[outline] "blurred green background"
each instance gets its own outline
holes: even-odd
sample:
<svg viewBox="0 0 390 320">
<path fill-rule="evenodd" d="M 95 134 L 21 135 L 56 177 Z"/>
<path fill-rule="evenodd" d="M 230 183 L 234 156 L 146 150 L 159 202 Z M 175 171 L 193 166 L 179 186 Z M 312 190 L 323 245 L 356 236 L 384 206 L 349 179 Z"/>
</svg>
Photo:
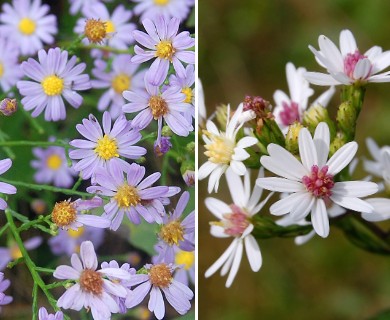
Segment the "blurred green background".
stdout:
<svg viewBox="0 0 390 320">
<path fill-rule="evenodd" d="M 264 240 L 260 242 L 263 258 L 263 266 L 258 273 L 251 272 L 245 255 L 235 281 L 230 289 L 225 288 L 226 277 L 222 278 L 217 274 L 206 280 L 203 273 L 222 253 L 232 241 L 212 238 L 209 233 L 209 221 L 215 220 L 204 206 L 204 199 L 207 195 L 207 179 L 199 183 L 199 319 L 242 319 L 369 319 L 390 307 L 390 257 L 371 254 L 358 249 L 348 242 L 339 230 L 332 228 L 329 238 L 323 240 L 317 237 L 302 247 L 294 246 L 293 239 L 280 239 Z M 389 20 L 390 2 L 378 0 L 366 1 L 358 0 L 306 1 L 302 0 L 268 1 L 199 0 L 199 76 L 202 80 L 209 116 L 219 103 L 230 103 L 234 108 L 241 102 L 246 94 L 259 95 L 273 103 L 272 95 L 277 88 L 288 92 L 284 68 L 288 60 L 311 71 L 323 71 L 308 48 L 309 43 L 318 49 L 318 36 L 323 33 L 338 44 L 339 32 L 345 28 L 351 29 L 356 38 L 360 51 L 364 52 L 372 46 L 379 45 L 385 50 L 390 49 Z M 358 156 L 366 155 L 365 137 L 371 136 L 381 145 L 390 144 L 390 84 L 373 84 L 368 86 L 365 102 L 357 127 Z M 220 191 L 217 197 L 227 202 L 231 200 L 223 177 Z M 339 88 L 330 105 L 330 113 L 334 117 L 340 93 Z M 205 161 L 204 148 L 200 145 L 200 165 Z M 326 88 L 313 86 L 316 92 L 313 98 L 317 97 Z M 360 166 L 355 176 L 359 178 L 364 176 Z M 390 319 L 389 315 L 382 319 Z"/>
</svg>

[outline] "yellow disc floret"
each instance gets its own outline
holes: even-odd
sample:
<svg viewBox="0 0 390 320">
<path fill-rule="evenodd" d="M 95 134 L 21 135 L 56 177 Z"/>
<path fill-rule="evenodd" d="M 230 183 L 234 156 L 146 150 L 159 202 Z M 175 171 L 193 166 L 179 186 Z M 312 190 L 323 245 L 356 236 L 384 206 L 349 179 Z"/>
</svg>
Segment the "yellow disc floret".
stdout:
<svg viewBox="0 0 390 320">
<path fill-rule="evenodd" d="M 125 74 L 121 73 L 114 77 L 112 81 L 112 87 L 116 93 L 121 94 L 126 90 L 129 90 L 131 82 L 131 80 L 129 76 Z"/>
<path fill-rule="evenodd" d="M 155 286 L 163 288 L 168 287 L 169 285 L 172 281 L 172 275 L 171 271 L 168 266 L 164 263 L 163 263 L 152 266 L 149 272 L 149 278 L 151 283 Z"/>
<path fill-rule="evenodd" d="M 44 93 L 49 96 L 53 96 L 60 95 L 62 92 L 64 88 L 64 80 L 55 75 L 51 75 L 44 78 L 41 83 Z"/>
<path fill-rule="evenodd" d="M 60 202 L 57 202 L 54 207 L 52 213 L 52 221 L 59 227 L 64 227 L 68 226 L 76 220 L 76 216 L 77 212 L 75 208 L 73 203 L 69 201 L 64 201 Z"/>
<path fill-rule="evenodd" d="M 10 255 L 13 260 L 15 260 L 23 257 L 23 256 L 17 244 L 15 244 L 11 246 L 10 251 Z"/>
<path fill-rule="evenodd" d="M 181 92 L 185 94 L 186 96 L 185 100 L 183 101 L 186 103 L 190 103 L 192 102 L 193 94 L 192 89 L 188 87 L 184 87 L 186 88 L 183 88 Z"/>
<path fill-rule="evenodd" d="M 163 6 L 167 5 L 170 1 L 171 0 L 154 0 L 154 2 L 156 5 Z"/>
<path fill-rule="evenodd" d="M 156 51 L 155 55 L 160 58 L 172 61 L 172 58 L 174 54 L 176 51 L 172 44 L 172 42 L 168 40 L 161 40 L 156 46 Z"/>
<path fill-rule="evenodd" d="M 205 134 L 213 141 L 210 144 L 206 144 L 205 147 L 208 150 L 204 154 L 210 159 L 207 159 L 211 162 L 219 164 L 229 164 L 231 160 L 234 153 L 234 147 L 235 147 L 234 143 L 223 135 L 219 136 L 214 135 L 206 131 L 205 130 Z"/>
<path fill-rule="evenodd" d="M 180 251 L 176 253 L 175 258 L 175 264 L 178 265 L 184 265 L 184 269 L 187 270 L 188 270 L 194 265 L 195 257 L 194 252 Z"/>
<path fill-rule="evenodd" d="M 126 183 L 124 184 L 118 188 L 116 195 L 114 197 L 117 203 L 120 208 L 127 208 L 131 206 L 135 206 L 139 203 L 141 202 L 140 196 L 139 196 L 137 188 Z"/>
<path fill-rule="evenodd" d="M 4 73 L 4 67 L 3 63 L 0 62 L 0 77 L 2 77 Z"/>
<path fill-rule="evenodd" d="M 36 22 L 29 18 L 24 18 L 22 19 L 21 19 L 18 26 L 21 33 L 28 36 L 34 33 L 36 29 Z"/>
<path fill-rule="evenodd" d="M 105 21 L 106 31 L 106 33 L 112 33 L 116 31 L 116 28 L 112 21 L 108 20 L 109 21 Z"/>
<path fill-rule="evenodd" d="M 47 159 L 46 163 L 48 168 L 52 170 L 57 170 L 61 167 L 62 163 L 62 158 L 57 154 L 51 154 Z"/>
<path fill-rule="evenodd" d="M 174 245 L 178 245 L 179 241 L 183 241 L 184 239 L 184 231 L 183 227 L 180 222 L 181 221 L 175 220 L 167 224 L 162 226 L 159 235 L 162 240 L 171 246 Z"/>
<path fill-rule="evenodd" d="M 118 150 L 118 146 L 116 140 L 117 139 L 111 138 L 107 135 L 103 135 L 105 136 L 102 138 L 98 139 L 96 149 L 95 147 L 94 152 L 98 154 L 98 156 L 104 159 L 105 160 L 109 160 L 114 157 L 119 157 Z"/>
<path fill-rule="evenodd" d="M 159 117 L 163 116 L 169 111 L 167 102 L 161 97 L 159 96 L 151 96 L 149 100 L 149 106 L 152 112 L 153 117 L 157 120 Z"/>
<path fill-rule="evenodd" d="M 91 19 L 87 19 L 84 30 L 84 33 L 88 40 L 92 43 L 101 43 L 105 38 L 107 33 L 106 28 L 106 23 L 98 19 L 99 20 Z"/>
<path fill-rule="evenodd" d="M 80 227 L 76 230 L 70 229 L 67 231 L 69 236 L 72 238 L 77 238 L 81 237 L 84 233 L 84 228 L 82 227 Z"/>
</svg>

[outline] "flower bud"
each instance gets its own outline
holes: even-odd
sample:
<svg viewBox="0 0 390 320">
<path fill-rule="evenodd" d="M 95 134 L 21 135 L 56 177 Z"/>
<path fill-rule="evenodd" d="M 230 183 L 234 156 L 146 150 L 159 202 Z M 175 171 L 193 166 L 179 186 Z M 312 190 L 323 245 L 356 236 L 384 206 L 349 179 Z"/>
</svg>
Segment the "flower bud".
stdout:
<svg viewBox="0 0 390 320">
<path fill-rule="evenodd" d="M 159 143 L 157 142 L 159 141 L 155 141 L 154 146 L 154 151 L 155 155 L 160 156 L 162 156 L 166 153 L 171 149 L 172 145 L 170 141 L 170 137 L 168 137 L 162 136 Z"/>
<path fill-rule="evenodd" d="M 170 137 L 174 134 L 173 133 L 169 126 L 165 125 L 164 127 L 163 125 L 162 132 L 162 136 L 166 137 Z"/>
<path fill-rule="evenodd" d="M 339 149 L 345 144 L 348 142 L 345 135 L 344 134 L 339 132 L 333 140 L 330 145 L 329 152 L 329 157 L 330 157 Z"/>
<path fill-rule="evenodd" d="M 303 128 L 303 125 L 298 122 L 295 122 L 289 126 L 288 131 L 286 136 L 286 140 L 285 145 L 287 150 L 291 152 L 293 154 L 299 154 L 298 138 L 300 130 Z"/>
<path fill-rule="evenodd" d="M 350 101 L 346 101 L 348 102 L 343 102 L 339 107 L 336 118 L 338 125 L 339 129 L 344 133 L 349 141 L 353 140 L 354 138 L 356 123 L 358 115 L 358 113 Z"/>
<path fill-rule="evenodd" d="M 180 170 L 182 174 L 183 180 L 185 181 L 186 185 L 190 187 L 195 185 L 195 167 L 193 162 L 189 161 L 184 161 L 181 166 Z"/>
<path fill-rule="evenodd" d="M 191 141 L 193 142 L 188 143 L 186 146 L 186 151 L 188 151 L 190 153 L 194 153 L 195 149 L 195 142 Z"/>
<path fill-rule="evenodd" d="M 9 116 L 13 114 L 17 111 L 17 101 L 16 99 L 4 98 L 0 103 L 0 113 L 4 115 L 5 116 Z"/>
</svg>

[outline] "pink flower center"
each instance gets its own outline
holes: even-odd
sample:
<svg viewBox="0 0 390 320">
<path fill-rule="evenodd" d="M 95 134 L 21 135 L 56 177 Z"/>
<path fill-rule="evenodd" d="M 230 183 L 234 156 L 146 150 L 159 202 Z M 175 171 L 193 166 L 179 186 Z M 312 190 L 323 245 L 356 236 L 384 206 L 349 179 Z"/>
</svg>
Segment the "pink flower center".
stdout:
<svg viewBox="0 0 390 320">
<path fill-rule="evenodd" d="M 232 209 L 232 213 L 226 214 L 223 215 L 224 219 L 226 219 L 225 222 L 224 230 L 225 234 L 236 237 L 241 236 L 250 223 L 247 218 L 248 218 L 248 215 L 239 207 L 234 204 L 231 204 L 230 207 Z"/>
<path fill-rule="evenodd" d="M 283 109 L 284 110 L 280 112 L 280 118 L 282 122 L 285 126 L 288 126 L 292 124 L 296 121 L 300 121 L 300 117 L 299 113 L 298 104 L 292 101 L 289 105 L 287 102 L 282 102 Z"/>
<path fill-rule="evenodd" d="M 360 60 L 365 59 L 368 57 L 361 54 L 360 54 L 359 50 L 357 50 L 352 54 L 353 53 L 348 53 L 346 57 L 344 59 L 344 72 L 349 78 L 354 79 L 354 77 L 353 76 L 356 65 Z"/>
<path fill-rule="evenodd" d="M 327 166 L 322 167 L 320 171 L 317 165 L 312 165 L 311 172 L 310 176 L 303 176 L 302 181 L 308 191 L 312 193 L 315 197 L 327 199 L 332 195 L 331 189 L 334 187 L 333 175 L 327 173 L 329 167 Z"/>
</svg>

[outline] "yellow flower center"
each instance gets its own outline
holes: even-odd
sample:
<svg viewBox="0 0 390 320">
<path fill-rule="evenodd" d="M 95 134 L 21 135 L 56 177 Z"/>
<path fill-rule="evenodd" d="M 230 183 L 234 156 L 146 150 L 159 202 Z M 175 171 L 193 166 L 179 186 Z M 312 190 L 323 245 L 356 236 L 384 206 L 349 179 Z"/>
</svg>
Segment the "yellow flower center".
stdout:
<svg viewBox="0 0 390 320">
<path fill-rule="evenodd" d="M 123 91 L 127 90 L 130 88 L 131 80 L 129 76 L 125 74 L 121 73 L 114 77 L 112 81 L 112 87 L 116 93 L 121 94 L 123 93 Z"/>
<path fill-rule="evenodd" d="M 154 0 L 154 3 L 157 5 L 162 6 L 166 6 L 169 2 L 171 0 Z"/>
<path fill-rule="evenodd" d="M 4 73 L 4 67 L 3 63 L 0 62 L 0 77 L 2 77 Z"/>
<path fill-rule="evenodd" d="M 61 167 L 62 163 L 62 158 L 57 154 L 51 154 L 47 159 L 46 163 L 48 168 L 53 170 L 57 170 Z"/>
<path fill-rule="evenodd" d="M 126 183 L 124 184 L 118 188 L 116 195 L 114 197 L 117 203 L 120 208 L 127 208 L 131 206 L 136 206 L 139 202 L 140 204 L 141 200 L 139 196 L 138 191 L 134 186 L 131 186 Z"/>
<path fill-rule="evenodd" d="M 162 59 L 170 60 L 171 61 L 174 54 L 176 50 L 175 49 L 173 46 L 171 41 L 165 40 L 161 40 L 156 46 L 156 54 L 155 52 L 156 57 L 158 57 Z"/>
<path fill-rule="evenodd" d="M 116 31 L 115 25 L 114 25 L 112 21 L 108 20 L 109 21 L 105 21 L 106 34 L 107 33 L 112 33 Z"/>
<path fill-rule="evenodd" d="M 172 275 L 171 271 L 168 266 L 164 263 L 163 263 L 156 265 L 152 266 L 149 272 L 149 277 L 150 281 L 154 286 L 161 287 L 163 288 L 168 287 L 172 280 Z"/>
<path fill-rule="evenodd" d="M 154 118 L 156 120 L 162 116 L 163 116 L 169 111 L 167 102 L 161 97 L 159 96 L 151 96 L 149 100 L 149 107 L 151 108 L 152 114 Z"/>
<path fill-rule="evenodd" d="M 23 256 L 19 248 L 15 243 L 10 249 L 10 255 L 13 260 L 15 260 L 21 258 Z"/>
<path fill-rule="evenodd" d="M 78 230 L 69 229 L 68 232 L 67 230 L 69 236 L 72 238 L 77 238 L 81 237 L 84 233 L 84 229 L 83 227 L 79 227 Z"/>
<path fill-rule="evenodd" d="M 55 75 L 51 75 L 44 78 L 41 83 L 44 93 L 49 96 L 53 96 L 60 95 L 62 92 L 64 88 L 64 80 Z"/>
<path fill-rule="evenodd" d="M 163 240 L 171 246 L 174 245 L 178 245 L 179 241 L 183 241 L 184 239 L 184 231 L 180 221 L 176 220 L 172 221 L 167 224 L 162 226 L 159 235 Z"/>
<path fill-rule="evenodd" d="M 36 29 L 36 23 L 32 20 L 29 18 L 24 18 L 20 20 L 19 25 L 19 30 L 22 34 L 26 35 L 30 35 L 34 33 Z"/>
<path fill-rule="evenodd" d="M 84 33 L 88 40 L 93 43 L 99 43 L 103 41 L 103 40 L 106 36 L 106 28 L 107 24 L 102 21 L 93 19 L 87 19 L 85 26 Z"/>
<path fill-rule="evenodd" d="M 187 87 L 186 87 L 184 88 L 183 88 L 181 92 L 185 94 L 186 96 L 185 100 L 183 101 L 186 103 L 191 103 L 192 101 L 193 93 L 191 88 Z"/>
<path fill-rule="evenodd" d="M 68 201 L 63 201 L 61 202 L 57 202 L 54 207 L 52 213 L 52 221 L 59 227 L 64 227 L 69 225 L 76 220 L 76 216 L 77 212 L 72 202 Z"/>
<path fill-rule="evenodd" d="M 101 295 L 103 292 L 103 279 L 101 274 L 91 269 L 86 269 L 82 271 L 82 272 L 79 279 L 79 283 L 82 290 L 82 291 L 90 293 L 94 295 Z"/>
<path fill-rule="evenodd" d="M 233 142 L 224 136 L 216 136 L 206 131 L 205 130 L 205 134 L 211 138 L 212 143 L 204 145 L 207 150 L 204 154 L 209 158 L 208 160 L 214 163 L 221 164 L 229 164 L 233 155 L 235 146 Z"/>
<path fill-rule="evenodd" d="M 115 139 L 111 138 L 107 135 L 104 135 L 104 137 L 97 140 L 97 146 L 94 150 L 94 152 L 98 154 L 98 156 L 104 159 L 104 160 L 108 160 L 114 157 L 119 157 L 118 151 L 118 147 Z"/>
<path fill-rule="evenodd" d="M 184 265 L 184 269 L 187 270 L 188 270 L 193 266 L 195 259 L 195 257 L 194 252 L 193 252 L 180 251 L 176 253 L 175 258 L 175 264 L 180 265 Z"/>
</svg>

